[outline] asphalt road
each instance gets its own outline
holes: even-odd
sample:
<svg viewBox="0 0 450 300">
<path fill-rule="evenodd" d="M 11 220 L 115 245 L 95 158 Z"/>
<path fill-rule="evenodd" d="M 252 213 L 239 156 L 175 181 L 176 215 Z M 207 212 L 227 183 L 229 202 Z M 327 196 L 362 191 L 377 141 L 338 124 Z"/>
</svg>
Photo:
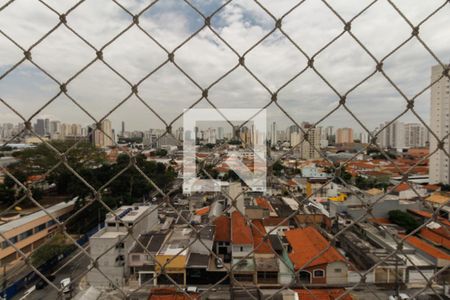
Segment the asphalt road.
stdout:
<svg viewBox="0 0 450 300">
<path fill-rule="evenodd" d="M 79 283 L 81 279 L 85 274 L 87 270 L 90 261 L 85 255 L 81 255 L 66 265 L 60 270 L 55 274 L 55 279 L 52 283 L 56 286 L 59 287 L 61 280 L 68 277 L 78 280 L 72 282 L 73 291 L 72 294 L 74 297 L 79 291 Z M 47 299 L 51 300 L 56 299 L 63 299 L 58 295 L 58 291 L 53 287 L 48 285 L 43 289 L 34 291 L 25 299 L 30 300 L 38 300 Z M 23 296 L 26 290 L 24 290 L 13 298 L 15 300 L 21 299 Z"/>
</svg>

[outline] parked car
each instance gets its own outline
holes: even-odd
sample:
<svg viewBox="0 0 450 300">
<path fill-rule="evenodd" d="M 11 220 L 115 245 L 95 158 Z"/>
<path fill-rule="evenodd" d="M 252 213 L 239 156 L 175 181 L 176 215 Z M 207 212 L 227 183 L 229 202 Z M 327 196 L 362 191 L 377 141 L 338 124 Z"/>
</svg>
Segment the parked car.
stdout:
<svg viewBox="0 0 450 300">
<path fill-rule="evenodd" d="M 71 279 L 69 278 L 63 278 L 65 279 L 61 280 L 60 284 L 64 294 L 67 294 L 71 292 L 72 290 L 72 286 Z"/>
<path fill-rule="evenodd" d="M 186 287 L 186 292 L 191 293 L 198 293 L 199 290 L 198 287 L 193 286 L 190 286 Z"/>
</svg>

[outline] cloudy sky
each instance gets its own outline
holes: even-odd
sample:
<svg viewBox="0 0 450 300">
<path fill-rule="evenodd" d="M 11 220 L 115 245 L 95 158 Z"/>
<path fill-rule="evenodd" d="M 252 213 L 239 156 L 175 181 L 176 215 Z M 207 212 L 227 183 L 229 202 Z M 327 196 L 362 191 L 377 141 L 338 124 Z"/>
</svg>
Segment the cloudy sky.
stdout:
<svg viewBox="0 0 450 300">
<path fill-rule="evenodd" d="M 96 61 L 67 85 L 68 94 L 99 120 L 131 93 L 130 85 L 140 82 L 139 93 L 146 105 L 133 96 L 108 117 L 118 129 L 122 120 L 126 122 L 127 129 L 143 129 L 163 127 L 163 123 L 149 110 L 148 105 L 169 123 L 201 97 L 201 89 L 215 83 L 209 90 L 209 99 L 219 108 L 259 108 L 270 102 L 270 94 L 245 68 L 239 67 L 215 84 L 218 79 L 238 65 L 238 56 L 207 27 L 202 30 L 180 48 L 180 44 L 204 25 L 203 17 L 182 0 L 159 0 L 139 17 L 140 26 L 169 52 L 175 50 L 175 62 L 194 80 L 195 84 L 170 62 L 152 72 L 167 59 L 167 53 L 135 25 L 103 49 L 104 60 L 130 82 L 125 81 L 100 61 Z M 245 54 L 246 67 L 272 92 L 279 90 L 278 102 L 299 124 L 303 121 L 316 122 L 338 105 L 339 97 L 311 68 L 285 86 L 307 65 L 307 58 L 277 29 L 261 43 L 247 53 L 248 49 L 273 30 L 275 22 L 256 2 L 249 0 L 234 0 L 212 17 L 211 26 L 238 54 Z M 339 93 L 344 94 L 375 69 L 375 62 L 356 42 L 349 34 L 345 33 L 327 48 L 315 56 L 315 66 L 320 73 Z M 352 22 L 351 31 L 379 61 L 411 36 L 411 28 L 386 0 L 379 0 Z M 31 50 L 33 61 L 61 82 L 66 82 L 95 58 L 95 51 L 67 28 L 62 25 Z M 307 0 L 283 19 L 282 28 L 310 57 L 343 31 L 344 23 L 320 0 Z M 131 24 L 133 18 L 111 0 L 86 0 L 68 14 L 66 24 L 98 50 Z M 32 115 L 59 91 L 59 85 L 29 62 L 24 62 L 0 81 L 0 97 L 27 118 Z M 406 102 L 381 74 L 377 73 L 349 94 L 347 105 L 371 130 L 382 122 L 392 119 L 406 108 Z M 0 11 L 0 30 L 26 49 L 35 43 L 59 22 L 58 15 L 37 0 L 17 0 Z M 383 62 L 385 72 L 407 97 L 413 97 L 430 83 L 431 66 L 438 63 L 415 37 Z M 450 55 L 450 6 L 448 4 L 420 27 L 420 35 L 441 62 L 448 63 Z M 62 95 L 37 115 L 69 122 L 87 124 L 93 121 L 66 96 Z M 395 0 L 395 4 L 414 25 L 418 24 L 446 0 Z M 0 77 L 23 57 L 22 50 L 0 33 Z M 372 1 L 365 0 L 327 0 L 329 4 L 348 22 Z M 338 127 L 351 126 L 358 130 L 358 125 L 342 107 L 319 124 Z M 279 18 L 299 2 L 291 0 L 259 0 L 275 18 Z M 223 0 L 189 0 L 206 17 L 223 4 Z M 269 122 L 276 121 L 280 127 L 287 127 L 293 123 L 273 104 L 268 109 Z M 138 14 L 153 2 L 141 0 L 119 0 L 121 4 L 133 14 Z M 428 123 L 430 100 L 428 91 L 416 100 L 416 110 Z M 43 0 L 59 13 L 65 12 L 78 2 L 73 0 Z M 0 123 L 21 121 L 12 111 L 0 102 Z M 418 120 L 408 112 L 402 120 L 413 122 Z M 196 107 L 212 107 L 203 100 Z M 0 0 L 0 8 L 8 1 Z M 150 76 L 141 82 L 151 72 Z"/>
</svg>

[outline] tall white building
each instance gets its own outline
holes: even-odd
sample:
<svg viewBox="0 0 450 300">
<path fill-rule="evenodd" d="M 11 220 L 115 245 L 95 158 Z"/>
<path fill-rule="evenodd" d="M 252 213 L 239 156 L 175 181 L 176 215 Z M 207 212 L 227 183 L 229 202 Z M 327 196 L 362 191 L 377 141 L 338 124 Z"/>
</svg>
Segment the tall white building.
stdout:
<svg viewBox="0 0 450 300">
<path fill-rule="evenodd" d="M 275 146 L 277 142 L 277 131 L 276 122 L 273 122 L 271 126 L 271 146 Z"/>
<path fill-rule="evenodd" d="M 449 127 L 450 123 L 449 119 L 450 109 L 450 83 L 448 77 L 443 77 L 431 87 L 431 114 L 430 118 L 431 122 L 431 130 L 441 139 L 449 134 Z M 439 150 L 430 157 L 429 167 L 430 183 L 439 183 L 450 184 L 450 170 L 449 159 L 443 151 Z M 443 68 L 439 65 L 432 67 L 431 82 L 436 82 L 442 74 Z M 432 135 L 430 138 L 430 152 L 434 151 L 438 146 L 437 142 Z M 447 152 L 450 152 L 449 138 L 444 140 L 444 147 Z"/>
<path fill-rule="evenodd" d="M 404 125 L 405 127 L 405 147 L 412 148 L 419 147 L 423 147 L 425 146 L 427 141 L 428 141 L 427 136 L 426 134 L 427 130 L 422 124 L 418 123 L 408 123 Z"/>
<path fill-rule="evenodd" d="M 315 127 L 311 124 L 307 123 L 302 123 L 302 127 L 303 131 L 300 131 L 291 135 L 291 145 L 294 146 L 301 143 L 294 152 L 299 153 L 302 159 L 319 159 L 321 156 L 318 151 L 321 147 L 321 127 Z M 304 132 L 308 134 L 305 139 Z"/>
<path fill-rule="evenodd" d="M 224 138 L 224 128 L 222 127 L 218 127 L 218 138 L 219 140 L 223 140 Z"/>
<path fill-rule="evenodd" d="M 379 135 L 377 141 L 380 147 L 385 148 L 401 148 L 405 147 L 405 128 L 404 123 L 396 121 L 383 128 L 390 122 L 386 122 L 380 125 L 379 130 L 383 129 Z"/>
<path fill-rule="evenodd" d="M 102 131 L 98 130 L 95 130 L 94 135 L 94 143 L 96 147 L 104 148 L 105 147 L 112 146 L 114 143 L 114 139 L 115 139 L 112 127 L 111 121 L 107 119 L 106 119 L 101 122 Z"/>
</svg>

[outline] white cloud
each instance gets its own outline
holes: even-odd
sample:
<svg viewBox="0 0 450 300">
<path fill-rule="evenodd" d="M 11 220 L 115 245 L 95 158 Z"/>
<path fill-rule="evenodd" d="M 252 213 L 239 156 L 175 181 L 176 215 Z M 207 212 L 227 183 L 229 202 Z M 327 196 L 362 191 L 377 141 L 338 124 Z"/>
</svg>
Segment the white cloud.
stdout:
<svg viewBox="0 0 450 300">
<path fill-rule="evenodd" d="M 204 89 L 238 63 L 238 57 L 206 27 L 175 53 L 175 62 Z M 277 31 L 245 56 L 247 67 L 274 92 L 307 65 L 306 59 L 280 32 Z M 272 29 L 275 23 L 254 1 L 232 1 L 214 16 L 211 23 L 215 30 L 241 55 Z M 169 62 L 142 83 L 139 90 L 146 103 L 157 111 L 169 123 L 201 96 L 201 91 Z M 352 31 L 378 60 L 382 58 L 410 36 L 412 30 L 387 1 L 379 1 L 352 22 Z M 310 57 L 344 29 L 344 24 L 320 1 L 308 0 L 283 19 L 283 29 Z M 345 34 L 329 47 L 315 57 L 315 67 L 343 94 L 375 69 L 375 63 L 349 35 Z M 201 16 L 181 0 L 158 1 L 140 17 L 140 25 L 170 52 L 204 24 Z M 62 25 L 57 30 L 31 51 L 34 61 L 63 83 L 95 57 L 95 51 Z M 100 62 L 96 62 L 68 85 L 69 93 L 96 118 L 100 118 L 130 93 L 131 87 Z M 103 51 L 105 60 L 134 84 L 167 59 L 167 54 L 137 28 L 133 27 Z M 68 25 L 97 48 L 101 47 L 132 22 L 132 18 L 111 0 L 87 0 L 67 16 Z M 338 104 L 338 98 L 311 69 L 281 90 L 278 101 L 298 122 L 318 120 Z M 28 62 L 0 81 L 0 97 L 28 117 L 59 91 L 59 87 Z M 35 0 L 17 0 L 0 13 L 0 29 L 26 49 L 60 21 L 56 14 Z M 348 105 L 371 129 L 404 110 L 405 102 L 398 93 L 380 74 L 376 75 L 349 95 Z M 410 98 L 430 83 L 430 67 L 437 62 L 418 41 L 413 40 L 385 61 L 385 72 Z M 212 87 L 209 99 L 219 107 L 261 107 L 270 101 L 270 94 L 241 67 Z M 449 22 L 450 6 L 448 5 L 421 26 L 420 35 L 442 62 L 448 62 L 450 50 Z M 125 119 L 128 128 L 144 129 L 162 125 L 143 104 L 133 98 L 110 116 L 116 128 Z M 90 122 L 89 118 L 66 98 L 62 97 L 40 113 L 72 122 Z M 396 4 L 413 23 L 417 24 L 444 1 L 396 0 Z M 0 74 L 22 58 L 22 51 L 0 34 Z M 349 1 L 329 0 L 329 4 L 347 21 L 360 12 L 370 1 L 353 0 Z M 294 0 L 260 1 L 278 19 L 299 2 Z M 333 124 L 337 127 L 356 124 L 344 111 L 332 115 L 322 124 Z M 223 4 L 222 0 L 191 1 L 203 14 L 210 14 Z M 136 15 L 153 1 L 121 0 L 122 5 Z M 427 92 L 417 102 L 417 111 L 428 121 L 429 97 Z M 290 121 L 272 104 L 268 116 L 277 119 L 281 127 L 290 125 Z M 70 8 L 76 1 L 44 0 L 61 13 Z M 16 118 L 3 106 L 0 122 L 18 122 Z M 198 107 L 208 107 L 208 103 L 200 103 Z"/>
</svg>

